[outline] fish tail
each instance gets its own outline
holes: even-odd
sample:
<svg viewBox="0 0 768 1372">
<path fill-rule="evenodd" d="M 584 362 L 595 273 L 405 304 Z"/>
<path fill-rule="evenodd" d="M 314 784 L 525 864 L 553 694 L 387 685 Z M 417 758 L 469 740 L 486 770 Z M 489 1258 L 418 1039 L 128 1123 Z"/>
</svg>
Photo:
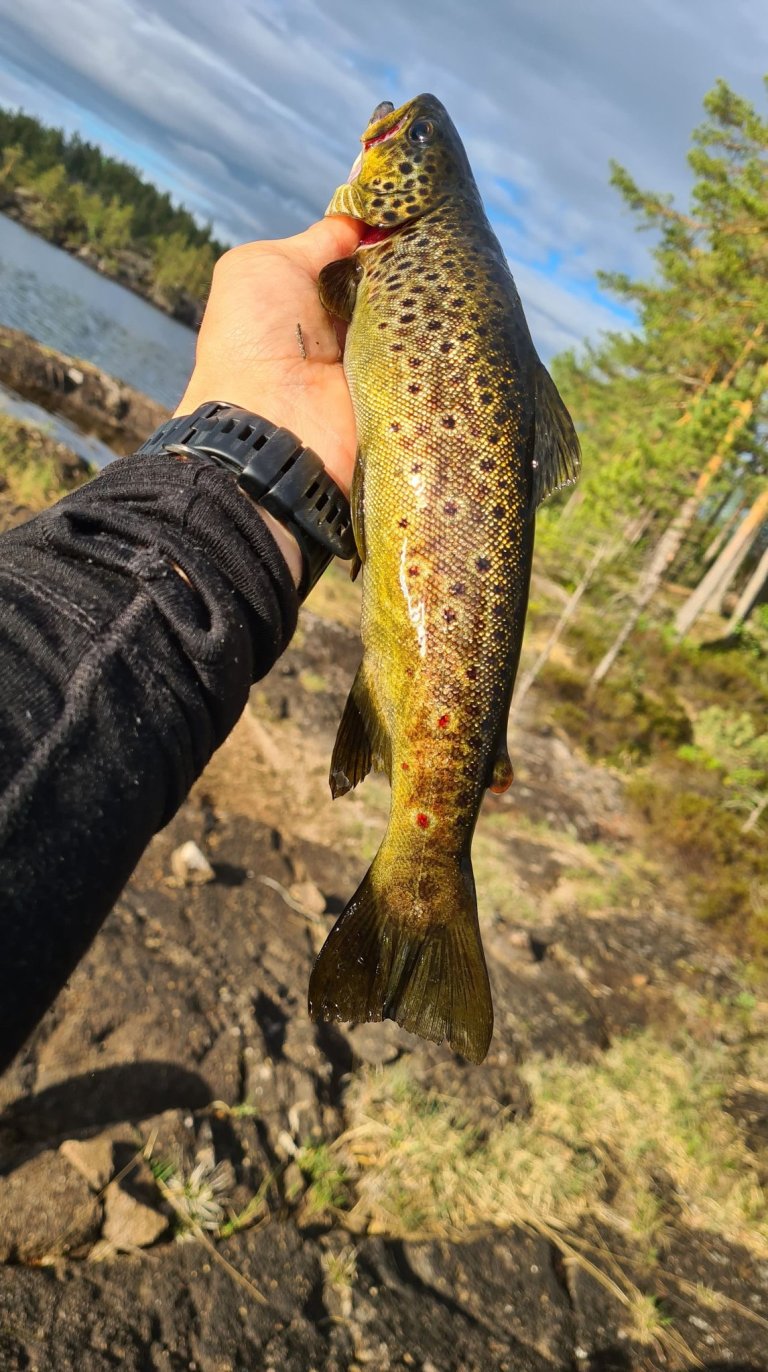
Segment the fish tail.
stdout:
<svg viewBox="0 0 768 1372">
<path fill-rule="evenodd" d="M 493 1013 L 488 976 L 479 931 L 474 883 L 469 856 L 442 864 L 436 884 L 439 895 L 430 897 L 430 918 L 425 918 L 403 898 L 402 888 L 393 878 L 385 842 L 365 878 L 334 926 L 314 966 L 309 985 L 309 1011 L 312 1019 L 361 1023 L 391 1018 L 409 1031 L 436 1042 L 447 1041 L 452 1050 L 477 1063 L 487 1055 L 493 1028 Z"/>
</svg>

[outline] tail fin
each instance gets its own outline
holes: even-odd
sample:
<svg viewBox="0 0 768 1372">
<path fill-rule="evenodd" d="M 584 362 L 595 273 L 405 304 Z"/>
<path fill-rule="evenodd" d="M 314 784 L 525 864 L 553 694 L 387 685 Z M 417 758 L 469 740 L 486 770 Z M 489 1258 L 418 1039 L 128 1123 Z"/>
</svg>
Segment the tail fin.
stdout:
<svg viewBox="0 0 768 1372">
<path fill-rule="evenodd" d="M 385 865 L 381 849 L 368 873 L 330 933 L 313 969 L 309 989 L 309 1011 L 312 1019 L 353 1022 L 380 1021 L 389 1017 L 406 1029 L 438 1043 L 445 1039 L 454 1051 L 477 1063 L 487 1055 L 493 1028 L 493 1013 L 489 983 L 478 925 L 474 883 L 468 861 L 440 868 L 438 898 L 433 902 L 435 917 L 431 922 L 407 907 L 399 892 L 388 894 Z"/>
</svg>

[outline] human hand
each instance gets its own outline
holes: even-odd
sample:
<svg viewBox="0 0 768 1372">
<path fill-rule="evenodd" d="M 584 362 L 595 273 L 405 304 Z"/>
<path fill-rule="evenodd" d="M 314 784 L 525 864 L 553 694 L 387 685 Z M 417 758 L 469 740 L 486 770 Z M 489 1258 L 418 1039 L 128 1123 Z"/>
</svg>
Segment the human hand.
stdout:
<svg viewBox="0 0 768 1372">
<path fill-rule="evenodd" d="M 228 251 L 217 263 L 197 345 L 195 369 L 176 413 L 186 415 L 206 401 L 219 400 L 238 405 L 292 431 L 318 454 L 333 479 L 348 493 L 356 454 L 355 421 L 334 326 L 318 298 L 317 279 L 325 264 L 354 253 L 365 226 L 350 218 L 334 217 L 321 220 L 299 235 L 281 240 L 250 243 Z"/>
</svg>

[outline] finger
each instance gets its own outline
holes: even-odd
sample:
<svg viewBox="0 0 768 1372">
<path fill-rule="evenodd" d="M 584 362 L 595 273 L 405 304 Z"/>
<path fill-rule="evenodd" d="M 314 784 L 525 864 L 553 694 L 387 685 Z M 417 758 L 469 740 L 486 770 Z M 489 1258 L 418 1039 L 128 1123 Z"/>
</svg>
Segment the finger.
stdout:
<svg viewBox="0 0 768 1372">
<path fill-rule="evenodd" d="M 352 254 L 356 249 L 365 230 L 365 225 L 360 221 L 344 216 L 330 216 L 319 221 L 302 233 L 283 241 L 283 248 L 300 256 L 307 268 L 316 276 L 330 262 Z"/>
</svg>

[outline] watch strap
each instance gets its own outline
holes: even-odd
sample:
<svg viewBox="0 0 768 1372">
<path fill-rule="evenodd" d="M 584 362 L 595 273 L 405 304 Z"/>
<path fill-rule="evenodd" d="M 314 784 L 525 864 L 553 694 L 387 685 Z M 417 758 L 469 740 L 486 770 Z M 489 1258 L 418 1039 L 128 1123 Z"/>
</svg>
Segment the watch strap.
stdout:
<svg viewBox="0 0 768 1372">
<path fill-rule="evenodd" d="M 302 553 L 304 573 L 298 592 L 303 599 L 335 555 L 348 560 L 356 553 L 348 499 L 325 470 L 319 457 L 290 431 L 239 407 L 221 402 L 207 402 L 190 415 L 170 419 L 152 434 L 137 452 L 143 456 L 163 451 L 185 456 L 199 455 L 230 471 L 243 491 L 293 533 Z"/>
</svg>

